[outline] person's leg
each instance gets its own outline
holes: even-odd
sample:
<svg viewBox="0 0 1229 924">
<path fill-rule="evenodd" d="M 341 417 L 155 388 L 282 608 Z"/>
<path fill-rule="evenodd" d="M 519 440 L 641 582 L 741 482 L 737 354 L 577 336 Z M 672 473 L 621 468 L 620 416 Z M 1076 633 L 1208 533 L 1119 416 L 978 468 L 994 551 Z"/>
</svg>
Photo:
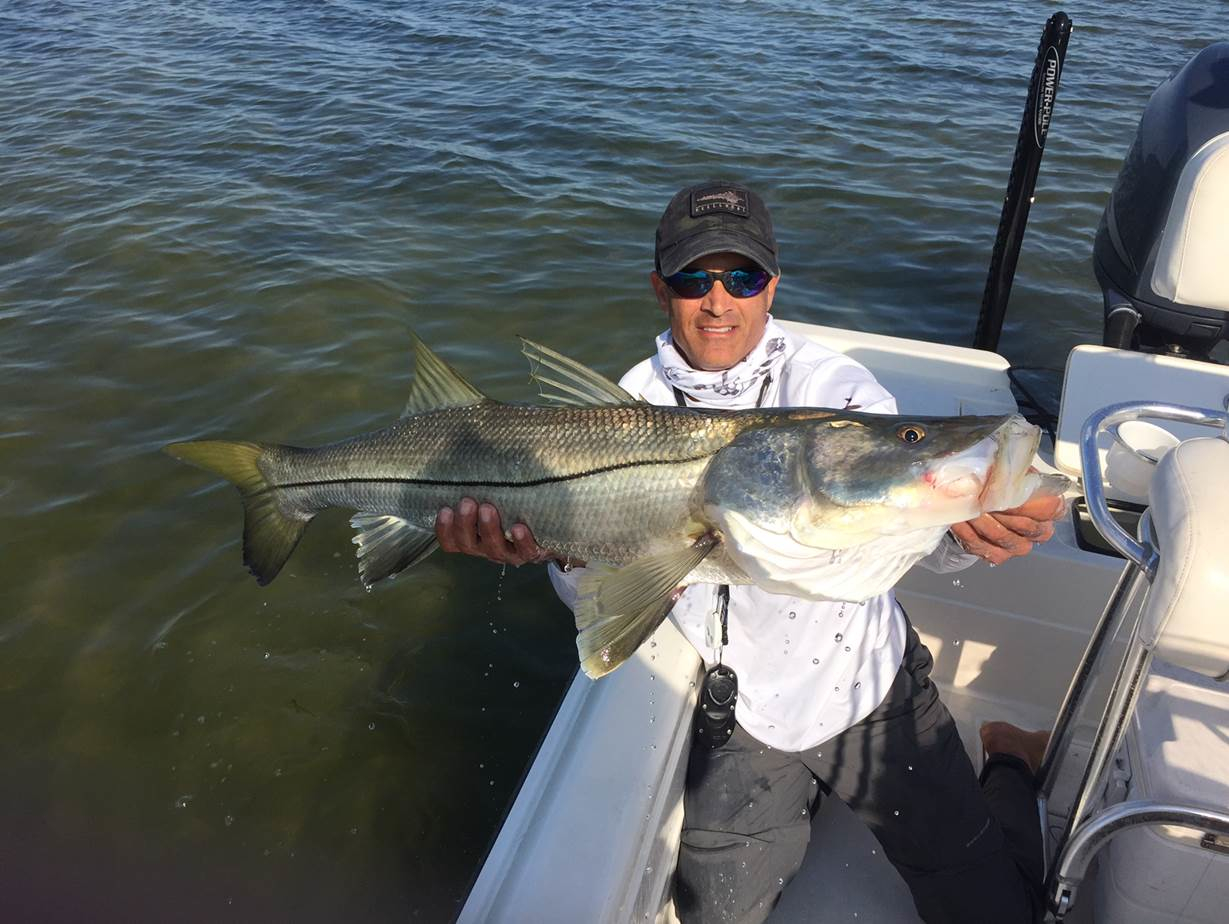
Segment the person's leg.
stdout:
<svg viewBox="0 0 1229 924">
<path fill-rule="evenodd" d="M 986 757 L 980 779 L 980 783 L 991 813 L 1002 827 L 1008 849 L 1022 874 L 1028 881 L 1041 882 L 1044 876 L 1044 858 L 1036 795 L 1036 771 L 1040 767 L 1050 735 L 1047 731 L 1028 732 L 1006 722 L 987 722 L 980 728 L 980 737 Z"/>
<path fill-rule="evenodd" d="M 691 749 L 684 799 L 684 821 L 675 884 L 675 906 L 682 922 L 763 922 L 802 863 L 809 839 L 811 818 L 818 799 L 818 783 L 796 754 L 772 750 L 737 726 L 729 741 L 714 751 L 700 744 Z"/>
<path fill-rule="evenodd" d="M 999 924 L 1030 924 L 1041 911 L 1040 880 L 1022 870 L 977 781 L 954 722 L 929 679 L 932 658 L 911 627 L 903 665 L 884 702 L 865 720 L 806 756 L 808 765 L 869 825 L 911 890 L 920 916 L 929 924 L 977 924 L 992 920 Z M 1001 766 L 988 780 L 1002 796 L 1028 806 L 1036 829 L 1035 796 L 1027 785 L 1012 785 L 1011 769 Z M 1040 830 L 1034 836 L 1040 870 Z M 1030 848 L 1022 843 L 1019 853 L 1023 858 Z"/>
</svg>

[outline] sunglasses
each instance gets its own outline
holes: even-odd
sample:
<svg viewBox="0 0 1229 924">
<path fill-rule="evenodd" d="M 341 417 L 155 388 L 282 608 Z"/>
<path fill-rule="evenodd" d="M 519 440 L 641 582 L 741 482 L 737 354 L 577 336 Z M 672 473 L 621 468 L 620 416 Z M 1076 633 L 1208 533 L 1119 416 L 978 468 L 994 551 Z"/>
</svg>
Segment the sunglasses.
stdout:
<svg viewBox="0 0 1229 924">
<path fill-rule="evenodd" d="M 692 299 L 701 298 L 710 291 L 717 280 L 721 281 L 727 291 L 732 297 L 741 299 L 755 296 L 764 290 L 772 277 L 765 269 L 737 269 L 721 272 L 697 271 L 681 271 L 664 278 L 666 284 L 679 298 Z"/>
</svg>

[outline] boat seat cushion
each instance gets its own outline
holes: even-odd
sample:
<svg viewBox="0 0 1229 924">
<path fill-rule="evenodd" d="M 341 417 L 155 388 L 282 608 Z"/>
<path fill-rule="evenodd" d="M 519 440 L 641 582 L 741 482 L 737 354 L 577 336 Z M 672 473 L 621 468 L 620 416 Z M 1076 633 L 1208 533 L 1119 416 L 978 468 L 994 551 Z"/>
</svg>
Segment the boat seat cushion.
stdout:
<svg viewBox="0 0 1229 924">
<path fill-rule="evenodd" d="M 1147 596 L 1140 626 L 1142 640 L 1163 659 L 1211 677 L 1222 678 L 1229 674 L 1229 442 L 1219 438 L 1198 438 L 1185 441 L 1162 458 L 1150 486 L 1151 515 L 1160 556 L 1157 573 Z"/>
</svg>

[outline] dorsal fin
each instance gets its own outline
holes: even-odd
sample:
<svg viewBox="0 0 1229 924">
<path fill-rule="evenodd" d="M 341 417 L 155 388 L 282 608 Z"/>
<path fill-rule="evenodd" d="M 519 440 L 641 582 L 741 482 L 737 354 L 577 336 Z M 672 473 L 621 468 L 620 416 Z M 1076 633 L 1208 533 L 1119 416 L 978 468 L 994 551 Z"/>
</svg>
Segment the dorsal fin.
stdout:
<svg viewBox="0 0 1229 924">
<path fill-rule="evenodd" d="M 530 379 L 538 385 L 540 396 L 555 403 L 586 406 L 636 403 L 637 399 L 618 385 L 584 365 L 541 345 L 522 337 L 522 351 L 530 363 Z"/>
<path fill-rule="evenodd" d="M 416 335 L 412 333 L 415 359 L 415 376 L 408 401 L 402 415 L 404 417 L 450 407 L 467 407 L 490 400 L 441 359 Z"/>
</svg>

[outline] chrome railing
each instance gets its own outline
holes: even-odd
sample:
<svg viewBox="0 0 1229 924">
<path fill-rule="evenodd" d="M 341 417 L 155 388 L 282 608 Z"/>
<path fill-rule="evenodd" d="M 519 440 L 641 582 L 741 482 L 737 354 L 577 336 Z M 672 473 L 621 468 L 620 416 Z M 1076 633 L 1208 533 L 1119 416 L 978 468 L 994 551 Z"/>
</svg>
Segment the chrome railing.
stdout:
<svg viewBox="0 0 1229 924">
<path fill-rule="evenodd" d="M 1054 916 L 1060 920 L 1070 908 L 1091 858 L 1117 833 L 1135 826 L 1168 824 L 1192 828 L 1212 837 L 1229 835 L 1229 815 L 1192 807 L 1133 802 L 1095 811 L 1105 772 L 1119 747 L 1149 670 L 1153 649 L 1140 638 L 1138 598 L 1154 579 L 1161 554 L 1147 514 L 1141 519 L 1139 537 L 1132 537 L 1111 517 L 1105 493 L 1098 442 L 1100 432 L 1131 420 L 1149 418 L 1217 428 L 1229 440 L 1229 413 L 1162 403 L 1125 403 L 1104 408 L 1090 417 L 1082 429 L 1080 446 L 1084 491 L 1090 518 L 1105 540 L 1128 560 L 1126 566 L 1091 637 L 1062 705 L 1038 775 L 1040 817 L 1046 846 L 1047 891 Z M 1125 653 L 1118 665 L 1089 750 L 1081 766 L 1070 750 L 1075 720 L 1090 697 L 1097 664 L 1113 638 L 1128 635 Z M 1063 831 L 1052 845 L 1048 833 L 1048 811 L 1059 779 L 1078 777 L 1079 781 Z"/>
</svg>

